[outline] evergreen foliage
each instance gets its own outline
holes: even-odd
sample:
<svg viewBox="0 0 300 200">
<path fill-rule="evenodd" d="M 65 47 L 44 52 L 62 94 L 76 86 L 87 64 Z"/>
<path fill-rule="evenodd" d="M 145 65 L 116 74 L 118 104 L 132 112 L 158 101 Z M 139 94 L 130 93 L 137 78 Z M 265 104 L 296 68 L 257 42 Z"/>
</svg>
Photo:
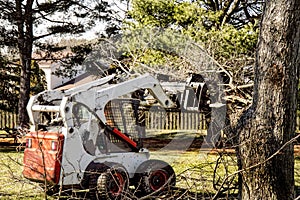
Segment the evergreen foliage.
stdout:
<svg viewBox="0 0 300 200">
<path fill-rule="evenodd" d="M 258 31 L 257 22 L 250 22 L 250 19 L 243 21 L 240 26 L 235 26 L 232 19 L 228 19 L 228 22 L 221 24 L 224 19 L 223 14 L 226 8 L 217 10 L 215 10 L 203 1 L 190 2 L 171 0 L 162 1 L 158 0 L 132 0 L 132 9 L 128 13 L 129 19 L 125 28 L 125 30 L 135 30 L 143 28 L 156 28 L 171 29 L 174 31 L 191 37 L 194 41 L 202 43 L 211 55 L 218 60 L 225 60 L 240 56 L 253 56 L 257 41 Z"/>
</svg>

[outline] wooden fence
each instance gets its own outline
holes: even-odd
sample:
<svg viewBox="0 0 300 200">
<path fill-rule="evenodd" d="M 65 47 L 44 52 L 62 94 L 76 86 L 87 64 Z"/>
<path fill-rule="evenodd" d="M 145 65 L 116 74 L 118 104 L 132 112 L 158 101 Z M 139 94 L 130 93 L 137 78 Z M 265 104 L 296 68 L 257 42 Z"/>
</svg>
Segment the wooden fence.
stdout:
<svg viewBox="0 0 300 200">
<path fill-rule="evenodd" d="M 13 112 L 4 111 L 0 111 L 0 129 L 4 129 L 7 128 L 12 129 L 17 127 L 18 125 L 17 121 L 18 119 L 17 114 L 16 114 Z"/>
<path fill-rule="evenodd" d="M 200 130 L 206 129 L 206 124 L 204 115 L 198 112 L 192 111 L 179 112 L 175 111 L 155 110 L 148 111 L 144 111 L 145 117 L 145 124 L 147 129 L 162 130 L 174 130 L 178 129 L 185 130 L 195 130 L 202 129 Z M 0 129 L 8 128 L 12 129 L 18 127 L 17 118 L 17 114 L 10 112 L 4 111 L 0 111 Z"/>
<path fill-rule="evenodd" d="M 207 126 L 204 114 L 198 112 L 192 111 L 177 112 L 173 111 L 159 110 L 150 110 L 145 112 L 145 124 L 147 129 L 154 130 L 174 130 L 178 129 L 183 130 L 206 130 Z M 18 126 L 17 120 L 18 120 L 17 114 L 10 112 L 4 111 L 0 111 L 0 129 L 8 128 L 12 129 Z M 296 128 L 297 132 L 300 132 L 300 116 L 298 116 L 296 120 Z"/>
</svg>

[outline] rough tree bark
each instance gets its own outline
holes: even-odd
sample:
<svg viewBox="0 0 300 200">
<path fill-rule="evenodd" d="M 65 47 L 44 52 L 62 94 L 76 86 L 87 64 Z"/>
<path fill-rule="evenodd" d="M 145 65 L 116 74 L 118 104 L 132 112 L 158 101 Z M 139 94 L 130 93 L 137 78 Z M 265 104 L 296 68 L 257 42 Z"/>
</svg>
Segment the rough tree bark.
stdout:
<svg viewBox="0 0 300 200">
<path fill-rule="evenodd" d="M 300 0 L 278 0 L 274 1 L 268 0 L 265 5 L 261 26 L 256 60 L 254 94 L 252 107 L 244 113 L 239 122 L 238 130 L 239 136 L 239 148 L 238 155 L 240 159 L 239 166 L 242 170 L 241 177 L 242 182 L 241 195 L 242 199 L 260 200 L 263 199 L 294 199 L 294 163 L 293 144 L 288 142 L 293 138 L 295 130 L 297 97 L 297 92 L 299 75 L 300 57 Z"/>
</svg>

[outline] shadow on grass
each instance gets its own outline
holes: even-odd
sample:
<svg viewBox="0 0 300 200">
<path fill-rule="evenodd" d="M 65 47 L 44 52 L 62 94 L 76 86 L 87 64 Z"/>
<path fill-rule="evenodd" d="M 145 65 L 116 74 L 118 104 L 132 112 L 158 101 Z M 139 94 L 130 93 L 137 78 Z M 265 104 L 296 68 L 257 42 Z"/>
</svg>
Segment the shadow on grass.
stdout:
<svg viewBox="0 0 300 200">
<path fill-rule="evenodd" d="M 13 144 L 8 142 L 0 142 L 0 152 L 5 153 L 16 153 L 23 152 L 24 150 L 24 149 L 20 144 L 16 143 Z"/>
</svg>

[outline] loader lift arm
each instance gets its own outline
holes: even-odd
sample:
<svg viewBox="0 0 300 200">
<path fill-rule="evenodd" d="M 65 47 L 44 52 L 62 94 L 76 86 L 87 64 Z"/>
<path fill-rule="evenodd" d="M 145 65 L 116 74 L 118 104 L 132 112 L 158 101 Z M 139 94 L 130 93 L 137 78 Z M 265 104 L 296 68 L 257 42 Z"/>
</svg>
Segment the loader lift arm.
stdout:
<svg viewBox="0 0 300 200">
<path fill-rule="evenodd" d="M 104 112 L 105 105 L 112 100 L 140 89 L 145 89 L 149 90 L 152 96 L 156 98 L 162 107 L 167 108 L 172 108 L 177 106 L 168 96 L 164 91 L 161 86 L 159 81 L 149 74 L 146 74 L 127 81 L 109 86 L 101 89 L 97 91 L 92 90 L 86 91 L 81 91 L 74 94 L 70 96 L 71 101 L 78 102 L 84 104 L 92 110 L 94 110 L 99 118 L 101 119 L 103 123 L 106 123 L 106 120 Z"/>
</svg>

